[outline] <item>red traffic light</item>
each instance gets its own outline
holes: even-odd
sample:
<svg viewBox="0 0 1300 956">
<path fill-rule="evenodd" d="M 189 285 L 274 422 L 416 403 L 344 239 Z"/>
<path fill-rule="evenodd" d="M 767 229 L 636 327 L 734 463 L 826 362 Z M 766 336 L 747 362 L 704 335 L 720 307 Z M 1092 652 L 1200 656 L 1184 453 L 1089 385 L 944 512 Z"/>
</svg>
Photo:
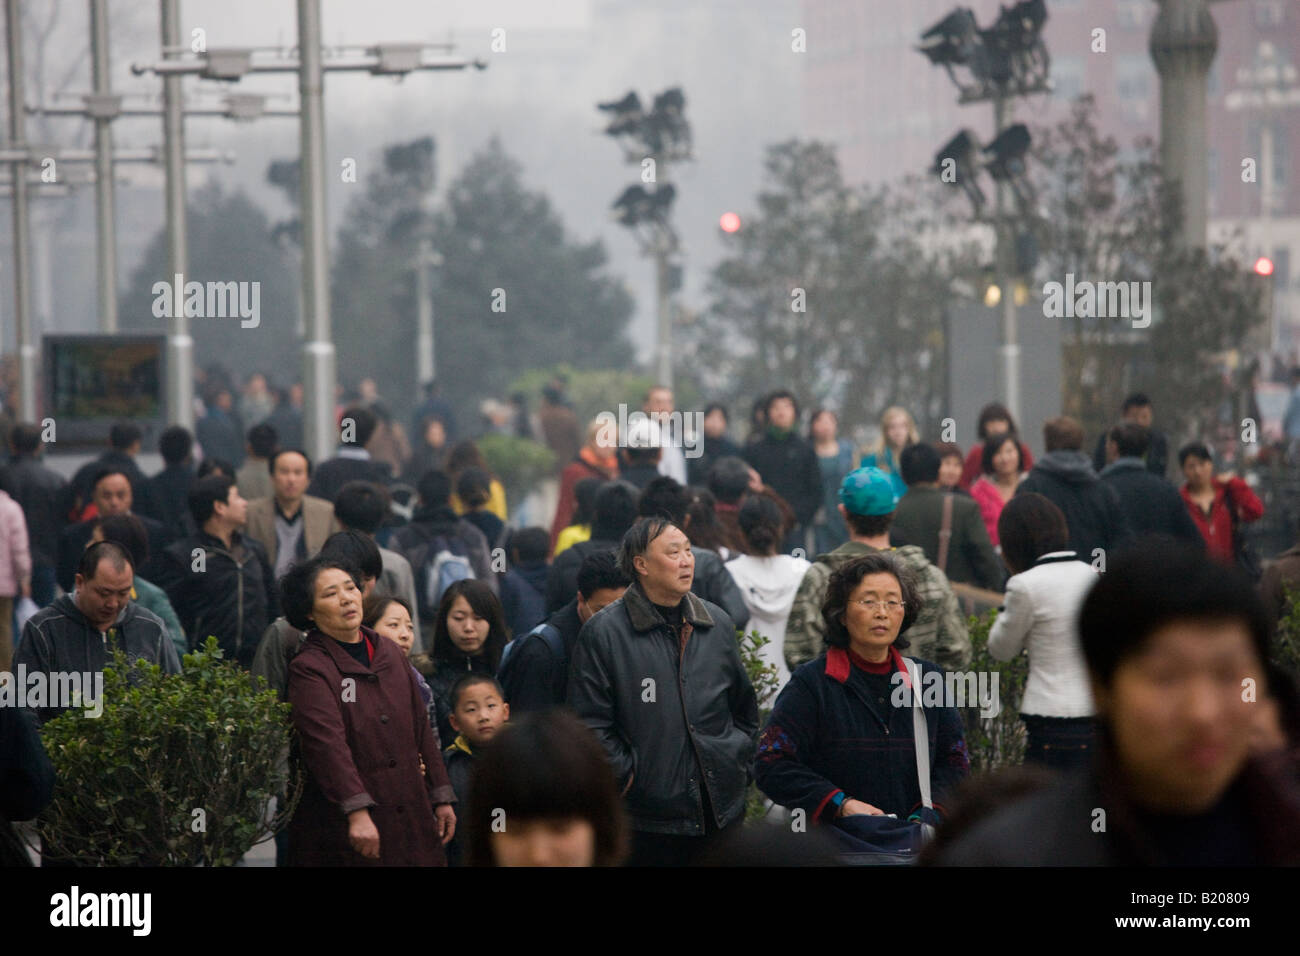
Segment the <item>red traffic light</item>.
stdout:
<svg viewBox="0 0 1300 956">
<path fill-rule="evenodd" d="M 1274 269 L 1274 263 L 1269 257 L 1261 256 L 1254 262 L 1254 271 L 1261 276 L 1272 276 Z"/>
<path fill-rule="evenodd" d="M 719 223 L 721 230 L 729 234 L 739 231 L 741 223 L 740 218 L 735 212 L 726 212 L 720 218 Z"/>
</svg>

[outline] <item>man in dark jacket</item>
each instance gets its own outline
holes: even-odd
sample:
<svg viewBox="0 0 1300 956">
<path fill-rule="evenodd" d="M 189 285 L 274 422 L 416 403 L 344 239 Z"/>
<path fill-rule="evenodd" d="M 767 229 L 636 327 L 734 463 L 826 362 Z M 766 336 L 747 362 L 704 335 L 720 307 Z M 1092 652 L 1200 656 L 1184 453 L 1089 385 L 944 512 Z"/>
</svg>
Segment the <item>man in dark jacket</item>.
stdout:
<svg viewBox="0 0 1300 956">
<path fill-rule="evenodd" d="M 1167 480 L 1149 470 L 1144 460 L 1149 443 L 1150 432 L 1140 425 L 1128 423 L 1113 427 L 1106 439 L 1113 461 L 1099 472 L 1102 483 L 1114 489 L 1131 530 L 1135 535 L 1164 534 L 1177 538 L 1198 549 L 1204 549 L 1204 540 L 1189 514 L 1181 495 Z"/>
<path fill-rule="evenodd" d="M 1040 493 L 1057 505 L 1065 515 L 1070 534 L 1070 546 L 1084 562 L 1092 562 L 1096 557 L 1095 549 L 1108 553 L 1131 538 L 1131 532 L 1114 488 L 1100 481 L 1087 457 L 1081 450 L 1083 439 L 1082 427 L 1076 420 L 1063 416 L 1047 421 L 1044 426 L 1046 455 L 1037 462 L 1017 489 L 1016 494 Z"/>
<path fill-rule="evenodd" d="M 98 518 L 119 514 L 136 514 L 134 508 L 133 487 L 126 472 L 114 466 L 105 466 L 94 477 L 90 501 L 96 506 L 98 517 L 65 527 L 58 537 L 57 581 L 64 591 L 72 591 L 77 566 L 87 543 L 91 540 Z M 158 557 L 173 537 L 160 522 L 138 515 L 148 535 L 150 559 L 140 570 L 141 575 L 151 579 L 156 578 L 159 562 Z"/>
<path fill-rule="evenodd" d="M 193 435 L 183 426 L 172 426 L 165 430 L 159 438 L 159 449 L 164 461 L 164 468 L 148 480 L 149 493 L 152 512 L 149 516 L 161 522 L 165 527 L 175 529 L 177 536 L 190 535 L 196 532 L 188 505 L 188 493 L 195 474 L 192 455 Z"/>
<path fill-rule="evenodd" d="M 568 685 L 568 665 L 572 658 L 580 629 L 594 614 L 623 597 L 629 581 L 618 568 L 614 554 L 607 551 L 598 551 L 586 557 L 579 568 L 576 597 L 546 619 L 545 623 L 554 628 L 562 641 L 563 655 L 558 655 L 540 634 L 519 634 L 508 664 L 499 674 L 507 700 L 516 716 L 529 711 L 545 710 L 565 704 Z"/>
<path fill-rule="evenodd" d="M 739 654 L 734 625 L 720 608 L 689 593 L 695 564 L 686 534 L 664 518 L 645 518 L 628 530 L 619 549 L 619 567 L 634 581 L 622 597 L 587 622 L 580 633 L 570 671 L 568 704 L 602 741 L 624 796 L 633 837 L 632 865 L 687 865 L 700 854 L 714 834 L 742 823 L 758 724 L 757 698 Z"/>
<path fill-rule="evenodd" d="M 39 426 L 25 423 L 15 426 L 10 435 L 10 445 L 14 456 L 12 462 L 0 469 L 0 484 L 22 508 L 28 532 L 32 562 L 31 588 L 33 600 L 41 607 L 47 607 L 54 599 L 57 562 L 57 540 L 65 522 L 64 500 L 67 481 L 56 472 L 43 466 L 39 460 L 44 447 Z"/>
<path fill-rule="evenodd" d="M 378 420 L 373 412 L 363 406 L 352 406 L 343 411 L 340 428 L 340 444 L 335 456 L 320 463 L 315 469 L 307 494 L 333 502 L 337 494 L 345 484 L 351 481 L 368 481 L 387 486 L 392 480 L 390 469 L 384 464 L 373 459 L 366 448 L 378 425 Z"/>
<path fill-rule="evenodd" d="M 722 608 L 738 628 L 744 628 L 750 617 L 750 612 L 735 578 L 730 574 L 720 556 L 713 550 L 692 545 L 695 562 L 694 576 L 691 589 L 695 595 Z M 692 499 L 687 489 L 672 478 L 662 476 L 651 482 L 644 490 L 638 504 L 638 515 L 642 517 L 664 517 L 690 535 L 691 527 L 688 511 Z"/>
<path fill-rule="evenodd" d="M 84 686 L 85 678 L 101 673 L 113 649 L 122 648 L 131 659 L 159 665 L 165 673 L 179 673 L 182 667 L 162 619 L 130 600 L 135 573 L 127 550 L 114 542 L 100 542 L 85 550 L 75 575 L 75 589 L 31 617 L 26 623 L 14 663 L 15 673 L 30 675 L 38 672 L 46 675 L 46 686 L 52 695 L 72 675 L 79 675 Z M 73 708 L 72 699 L 45 700 L 42 705 L 29 705 L 41 723 Z M 88 714 L 103 702 L 94 700 L 96 689 L 82 687 L 83 701 Z"/>
<path fill-rule="evenodd" d="M 94 485 L 99 475 L 108 467 L 128 476 L 137 514 L 152 517 L 152 507 L 149 495 L 148 480 L 136 463 L 135 458 L 141 450 L 142 434 L 138 426 L 128 422 L 112 425 L 109 437 L 110 449 L 96 459 L 80 467 L 72 479 L 67 490 L 68 497 L 65 501 L 69 511 L 74 511 L 78 514 L 91 502 Z"/>
<path fill-rule="evenodd" d="M 1135 424 L 1147 429 L 1150 436 L 1147 450 L 1142 456 L 1145 468 L 1154 475 L 1162 478 L 1166 477 L 1168 458 L 1168 449 L 1167 438 L 1164 433 L 1152 427 L 1153 411 L 1150 400 L 1144 393 L 1134 393 L 1124 400 L 1121 410 L 1121 424 Z M 1106 445 L 1109 431 L 1104 431 L 1099 437 L 1094 453 L 1093 462 L 1094 470 L 1100 474 L 1107 464 Z"/>
<path fill-rule="evenodd" d="M 167 547 L 156 583 L 166 591 L 194 648 L 202 645 L 210 635 L 216 637 L 227 660 L 236 660 L 244 668 L 250 667 L 258 645 L 269 623 L 279 616 L 279 595 L 270 563 L 260 543 L 240 533 L 247 516 L 247 505 L 230 477 L 214 473 L 196 481 L 188 497 L 192 516 L 200 531 Z"/>
<path fill-rule="evenodd" d="M 546 618 L 545 591 L 549 568 L 546 558 L 549 551 L 549 534 L 544 528 L 531 527 L 516 530 L 509 535 L 508 544 L 509 565 L 499 580 L 501 601 L 506 623 L 512 635 L 520 637 Z"/>
<path fill-rule="evenodd" d="M 549 569 L 546 590 L 547 613 L 553 613 L 571 600 L 576 588 L 577 572 L 583 561 L 589 555 L 600 551 L 613 552 L 617 550 L 625 533 L 636 522 L 639 491 L 627 482 L 619 480 L 606 483 L 598 490 L 593 507 L 592 534 L 590 540 L 573 545 L 555 557 Z"/>
<path fill-rule="evenodd" d="M 798 408 L 794 395 L 781 389 L 772 393 L 766 398 L 765 413 L 766 426 L 762 437 L 747 446 L 743 452 L 744 459 L 758 471 L 764 483 L 774 489 L 793 509 L 798 525 L 786 535 L 785 550 L 789 551 L 801 545 L 804 529 L 813 519 L 822 501 L 822 479 L 816 453 L 811 444 L 797 434 Z"/>
<path fill-rule="evenodd" d="M 901 476 L 909 488 L 896 505 L 889 538 L 894 546 L 913 545 L 921 547 L 929 561 L 944 571 L 950 582 L 965 583 L 990 590 L 1001 590 L 1004 577 L 1002 563 L 994 551 L 978 506 L 972 498 L 941 491 L 937 485 L 941 459 L 938 451 L 928 443 L 917 443 L 904 448 L 899 461 Z M 948 540 L 945 548 L 942 543 L 945 506 L 948 510 Z M 945 561 L 938 560 L 942 549 Z"/>
<path fill-rule="evenodd" d="M 419 505 L 409 524 L 398 530 L 390 539 L 389 545 L 406 558 L 413 572 L 419 605 L 417 612 L 423 626 L 424 647 L 432 647 L 433 618 L 437 609 L 429 604 L 430 590 L 426 562 L 443 549 L 464 556 L 475 578 L 483 581 L 497 594 L 500 585 L 493 571 L 488 543 L 481 531 L 455 514 L 450 505 L 451 479 L 444 471 L 428 471 L 418 482 Z"/>
<path fill-rule="evenodd" d="M 206 408 L 204 416 L 196 422 L 196 435 L 205 459 L 223 459 L 236 469 L 242 462 L 244 454 L 243 427 L 234 408 L 231 390 L 222 384 L 206 390 L 205 399 Z"/>
</svg>

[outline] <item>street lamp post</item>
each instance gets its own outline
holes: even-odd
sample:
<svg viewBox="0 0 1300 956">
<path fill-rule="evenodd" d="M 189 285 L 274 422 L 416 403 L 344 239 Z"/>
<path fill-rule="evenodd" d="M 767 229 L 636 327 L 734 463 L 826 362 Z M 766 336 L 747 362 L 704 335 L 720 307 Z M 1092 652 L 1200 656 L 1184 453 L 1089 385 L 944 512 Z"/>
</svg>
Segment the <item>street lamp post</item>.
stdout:
<svg viewBox="0 0 1300 956">
<path fill-rule="evenodd" d="M 36 379 L 36 346 L 33 341 L 30 306 L 30 277 L 29 244 L 30 234 L 29 201 L 25 159 L 12 162 L 11 173 L 13 204 L 12 229 L 14 249 L 14 290 L 17 343 L 19 355 L 19 417 L 25 420 L 34 420 L 37 412 L 35 383 Z M 5 0 L 6 28 L 8 52 L 9 134 L 11 148 L 26 149 L 21 18 L 20 0 Z"/>
</svg>

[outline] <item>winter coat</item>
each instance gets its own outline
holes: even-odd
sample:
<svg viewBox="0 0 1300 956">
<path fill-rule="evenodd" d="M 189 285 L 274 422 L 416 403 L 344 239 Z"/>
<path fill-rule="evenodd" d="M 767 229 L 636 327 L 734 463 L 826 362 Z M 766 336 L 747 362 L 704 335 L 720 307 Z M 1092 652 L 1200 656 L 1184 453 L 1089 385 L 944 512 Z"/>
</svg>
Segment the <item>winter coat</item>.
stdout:
<svg viewBox="0 0 1300 956">
<path fill-rule="evenodd" d="M 456 795 L 459 807 L 467 807 L 470 780 L 476 755 L 469 743 L 463 735 L 458 735 L 453 742 L 443 750 L 443 758 L 449 780 Z M 459 866 L 463 864 L 464 843 L 459 828 L 453 839 L 445 848 L 449 866 Z"/>
<path fill-rule="evenodd" d="M 500 596 L 506 623 L 512 636 L 519 637 L 546 618 L 545 589 L 549 569 L 545 562 L 526 567 L 521 565 L 512 567 L 499 577 Z"/>
<path fill-rule="evenodd" d="M 811 564 L 803 558 L 781 554 L 764 557 L 741 555 L 726 563 L 725 567 L 741 593 L 750 615 L 745 630 L 756 630 L 770 641 L 758 651 L 763 662 L 776 668 L 778 678 L 777 691 L 784 687 L 790 676 L 785 661 L 783 648 L 787 621 L 798 588 Z"/>
<path fill-rule="evenodd" d="M 250 669 L 252 676 L 263 679 L 268 689 L 275 690 L 281 700 L 288 700 L 288 666 L 293 657 L 297 654 L 306 638 L 306 633 L 295 628 L 283 617 L 278 617 L 269 624 L 258 645 Z"/>
<path fill-rule="evenodd" d="M 363 637 L 374 647 L 369 667 L 355 660 L 333 639 L 317 631 L 310 632 L 303 648 L 290 662 L 288 692 L 298 737 L 297 750 L 305 775 L 304 792 L 289 827 L 289 864 L 303 866 L 440 866 L 446 863 L 432 807 L 456 801 L 411 669 L 397 645 L 362 627 Z M 380 837 L 380 859 L 370 861 L 354 851 L 348 840 L 348 813 L 367 807 Z"/>
<path fill-rule="evenodd" d="M 150 510 L 148 516 L 158 521 L 166 528 L 172 529 L 175 536 L 179 537 L 194 534 L 197 530 L 188 506 L 188 492 L 195 475 L 195 468 L 189 464 L 165 465 L 163 470 L 148 480 Z"/>
<path fill-rule="evenodd" d="M 798 525 L 805 526 L 811 523 L 822 501 L 822 482 L 820 466 L 813 446 L 806 440 L 791 431 L 782 439 L 766 433 L 743 450 L 743 458 L 758 471 L 764 483 L 772 487 L 793 509 Z"/>
<path fill-rule="evenodd" d="M 1206 544 L 1208 556 L 1225 564 L 1234 564 L 1236 560 L 1236 543 L 1233 533 L 1233 520 L 1234 508 L 1238 523 L 1250 523 L 1262 517 L 1264 508 L 1259 498 L 1244 480 L 1235 475 L 1225 480 L 1213 478 L 1212 483 L 1215 493 L 1209 513 L 1204 512 L 1193 499 L 1188 485 L 1184 484 L 1180 490 L 1186 508 Z"/>
<path fill-rule="evenodd" d="M 1166 478 L 1168 458 L 1168 442 L 1165 433 L 1155 429 L 1148 429 L 1149 445 L 1147 452 L 1140 461 L 1145 469 L 1153 475 L 1162 479 Z M 1106 450 L 1107 430 L 1100 435 L 1094 451 L 1093 460 L 1094 469 L 1100 474 L 1106 466 Z"/>
<path fill-rule="evenodd" d="M 1179 492 L 1168 481 L 1149 470 L 1139 457 L 1121 457 L 1100 471 L 1100 479 L 1116 491 L 1127 522 L 1135 535 L 1160 534 L 1172 536 L 1200 549 L 1204 547 L 1204 541 Z"/>
<path fill-rule="evenodd" d="M 1079 450 L 1057 450 L 1044 455 L 1017 488 L 1016 495 L 1039 493 L 1051 500 L 1064 514 L 1069 532 L 1069 545 L 1083 560 L 1092 561 L 1095 549 L 1112 552 L 1131 539 L 1131 532 L 1114 488 L 1099 479 L 1086 456 Z"/>
<path fill-rule="evenodd" d="M 388 541 L 388 545 L 403 556 L 410 565 L 414 579 L 418 602 L 414 610 L 426 627 L 426 647 L 431 636 L 430 615 L 422 612 L 427 584 L 424 563 L 430 558 L 429 547 L 437 539 L 443 539 L 448 543 L 455 541 L 463 550 L 476 579 L 483 581 L 495 594 L 500 593 L 497 575 L 491 571 L 490 547 L 482 532 L 466 521 L 457 517 L 449 506 L 433 508 L 422 507 L 416 510 L 409 524 L 397 530 Z"/>
<path fill-rule="evenodd" d="M 25 847 L 11 826 L 11 821 L 33 819 L 49 804 L 53 796 L 55 777 L 53 766 L 42 744 L 36 724 L 31 715 L 21 708 L 0 706 L 0 867 L 31 866 L 31 861 Z"/>
<path fill-rule="evenodd" d="M 56 540 L 65 523 L 64 493 L 67 483 L 63 477 L 30 456 L 20 456 L 0 470 L 0 483 L 22 508 L 27 528 L 33 565 L 53 567 L 57 559 Z"/>
<path fill-rule="evenodd" d="M 130 659 L 159 665 L 165 673 L 180 673 L 181 665 L 163 622 L 156 615 L 133 602 L 128 602 L 107 632 L 101 632 L 84 616 L 76 604 L 74 594 L 65 594 L 31 617 L 24 626 L 22 639 L 14 656 L 14 670 L 24 664 L 28 672 L 101 673 L 114 648 L 121 647 Z M 38 720 L 43 723 L 67 708 L 48 707 L 35 710 Z"/>
<path fill-rule="evenodd" d="M 167 628 L 168 634 L 177 652 L 178 658 L 182 658 L 189 649 L 187 636 L 172 605 L 163 589 L 136 574 L 133 581 L 134 587 L 133 600 L 142 607 L 157 615 Z"/>
<path fill-rule="evenodd" d="M 631 830 L 693 836 L 705 835 L 704 794 L 708 797 L 714 824 L 721 829 L 743 817 L 758 724 L 757 700 L 739 653 L 734 626 L 721 609 L 688 593 L 683 600 L 683 625 L 676 636 L 636 582 L 618 600 L 593 616 L 581 630 L 571 665 L 568 704 L 591 729 L 605 748 L 625 800 Z"/>
<path fill-rule="evenodd" d="M 971 646 L 964 614 L 945 574 L 929 562 L 921 548 L 910 545 L 889 550 L 915 573 L 918 579 L 922 609 L 905 634 L 908 656 L 934 661 L 945 670 L 961 670 L 970 662 Z M 828 554 L 821 555 L 807 571 L 795 597 L 787 624 L 784 651 L 786 662 L 791 672 L 821 653 L 825 647 L 825 624 L 821 609 L 831 574 L 854 559 L 879 550 L 860 542 L 850 541 Z"/>
<path fill-rule="evenodd" d="M 1000 546 L 997 524 L 1005 504 L 998 486 L 990 476 L 980 476 L 971 485 L 968 493 L 979 508 L 991 544 L 995 547 Z M 1023 481 L 1023 473 L 1018 480 Z"/>
<path fill-rule="evenodd" d="M 988 636 L 988 651 L 996 660 L 1011 660 L 1026 650 L 1029 655 L 1029 674 L 1021 704 L 1021 713 L 1039 716 L 1069 718 L 1091 716 L 1094 712 L 1091 690 L 1078 634 L 1078 613 L 1087 595 L 1099 578 L 1090 564 L 1080 561 L 1074 551 L 1048 553 L 1040 557 L 1034 566 L 1008 579 L 1004 607 L 998 614 Z"/>
<path fill-rule="evenodd" d="M 233 533 L 229 550 L 221 539 L 201 530 L 197 535 L 179 541 L 165 550 L 156 583 L 166 591 L 189 638 L 191 648 L 201 647 L 209 636 L 215 636 L 226 658 L 249 668 L 267 625 L 279 615 L 279 594 L 266 553 L 258 542 L 237 532 Z M 195 551 L 203 552 L 204 561 L 199 571 L 195 566 Z"/>
<path fill-rule="evenodd" d="M 539 636 L 524 639 L 525 635 L 519 635 L 516 639 L 521 641 L 512 651 L 510 666 L 502 683 L 505 697 L 511 708 L 512 717 L 518 717 L 530 711 L 540 711 L 563 705 L 567 697 L 569 666 L 582 624 L 577 611 L 577 597 L 547 618 L 545 622 L 558 629 L 565 649 L 563 662 L 553 655 L 547 642 Z"/>
<path fill-rule="evenodd" d="M 546 613 L 553 613 L 574 598 L 577 592 L 577 578 L 582 562 L 588 555 L 601 551 L 617 552 L 621 541 L 611 538 L 593 538 L 577 543 L 555 556 L 548 570 L 545 594 Z"/>
<path fill-rule="evenodd" d="M 706 485 L 709 468 L 721 457 L 739 457 L 741 453 L 739 447 L 725 436 L 716 437 L 704 436 L 700 447 L 701 453 L 698 457 L 686 459 L 689 484 L 702 487 Z"/>
<path fill-rule="evenodd" d="M 15 597 L 19 595 L 22 583 L 31 581 L 32 566 L 28 529 L 22 507 L 6 492 L 0 489 L 0 597 Z"/>
<path fill-rule="evenodd" d="M 968 490 L 975 481 L 983 475 L 983 462 L 984 440 L 975 443 L 967 453 L 961 478 L 959 482 L 959 487 Z M 1028 446 L 1023 442 L 1018 442 L 1021 455 L 1021 471 L 1028 472 L 1034 465 L 1034 458 Z"/>
<path fill-rule="evenodd" d="M 553 550 L 558 534 L 571 523 L 577 506 L 575 488 L 581 479 L 592 477 L 607 481 L 618 478 L 618 466 L 616 460 L 598 460 L 590 448 L 584 447 L 579 451 L 579 455 L 561 469 L 559 493 L 556 510 L 551 527 L 551 542 Z"/>
<path fill-rule="evenodd" d="M 1259 865 L 1300 865 L 1300 796 L 1293 767 L 1282 754 L 1250 758 L 1217 805 L 1206 813 L 1173 821 L 1166 817 L 1153 827 L 1151 817 L 1137 810 L 1103 733 L 1095 750 L 1094 763 L 1085 771 L 1074 773 L 993 811 L 935 856 L 937 865 L 966 866 L 1218 866 L 1244 863 Z M 1088 824 L 1098 819 L 1097 808 L 1105 808 L 1105 827 Z M 1159 839 L 1161 830 L 1178 834 L 1177 839 Z"/>
<path fill-rule="evenodd" d="M 75 586 L 75 576 L 84 551 L 91 539 L 98 519 L 91 519 L 66 526 L 59 535 L 56 577 L 59 586 L 69 594 Z M 149 560 L 135 571 L 154 578 L 162 564 L 161 553 L 172 540 L 171 533 L 158 522 L 138 514 L 148 536 Z"/>
<path fill-rule="evenodd" d="M 329 537 L 341 529 L 341 525 L 335 517 L 332 504 L 328 501 L 305 494 L 300 505 L 299 519 L 302 523 L 302 536 L 306 559 L 316 555 Z M 274 497 L 249 499 L 244 534 L 261 544 L 270 566 L 274 570 L 278 562 L 279 541 L 276 529 L 277 506 Z"/>
<path fill-rule="evenodd" d="M 944 572 L 952 583 L 966 583 L 989 590 L 1000 590 L 1005 576 L 1002 564 L 994 550 L 981 515 L 980 507 L 970 498 L 952 494 L 951 533 Z M 928 560 L 937 565 L 945 495 L 951 494 L 934 487 L 913 486 L 898 502 L 890 528 L 890 540 L 895 546 L 914 545 L 922 548 Z"/>
<path fill-rule="evenodd" d="M 895 706 L 895 696 L 901 689 L 892 676 L 869 675 L 852 664 L 847 649 L 834 647 L 798 669 L 776 702 L 761 738 L 753 769 L 759 788 L 778 805 L 804 810 L 811 819 L 833 819 L 837 809 L 830 801 L 839 792 L 903 819 L 922 808 L 915 747 L 914 716 L 911 706 Z M 919 699 L 926 717 L 931 773 L 932 802 L 941 814 L 943 799 L 970 773 L 961 717 L 955 707 L 926 707 L 925 682 Z M 943 672 L 935 664 L 918 659 L 922 675 Z M 894 673 L 906 673 L 897 651 L 893 651 Z"/>
<path fill-rule="evenodd" d="M 352 446 L 344 446 L 337 455 L 320 463 L 313 471 L 307 494 L 324 499 L 332 504 L 339 491 L 350 481 L 366 481 L 388 486 L 393 478 L 387 465 L 371 458 L 367 453 L 357 450 Z"/>
</svg>

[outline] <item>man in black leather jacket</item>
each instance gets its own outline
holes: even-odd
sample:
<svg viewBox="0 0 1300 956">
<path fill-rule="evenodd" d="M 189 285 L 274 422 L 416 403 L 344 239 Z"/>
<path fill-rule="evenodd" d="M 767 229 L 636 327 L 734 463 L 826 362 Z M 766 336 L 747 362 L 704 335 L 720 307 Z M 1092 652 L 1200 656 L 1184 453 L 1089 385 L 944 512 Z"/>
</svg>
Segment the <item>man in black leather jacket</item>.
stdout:
<svg viewBox="0 0 1300 956">
<path fill-rule="evenodd" d="M 687 865 L 705 849 L 714 833 L 742 824 L 758 725 L 757 699 L 739 654 L 734 624 L 722 609 L 690 593 L 695 563 L 686 534 L 665 518 L 643 518 L 623 536 L 618 565 L 633 582 L 623 597 L 593 616 L 580 632 L 570 672 L 568 704 L 602 741 L 624 794 L 634 840 L 630 865 Z"/>
</svg>

